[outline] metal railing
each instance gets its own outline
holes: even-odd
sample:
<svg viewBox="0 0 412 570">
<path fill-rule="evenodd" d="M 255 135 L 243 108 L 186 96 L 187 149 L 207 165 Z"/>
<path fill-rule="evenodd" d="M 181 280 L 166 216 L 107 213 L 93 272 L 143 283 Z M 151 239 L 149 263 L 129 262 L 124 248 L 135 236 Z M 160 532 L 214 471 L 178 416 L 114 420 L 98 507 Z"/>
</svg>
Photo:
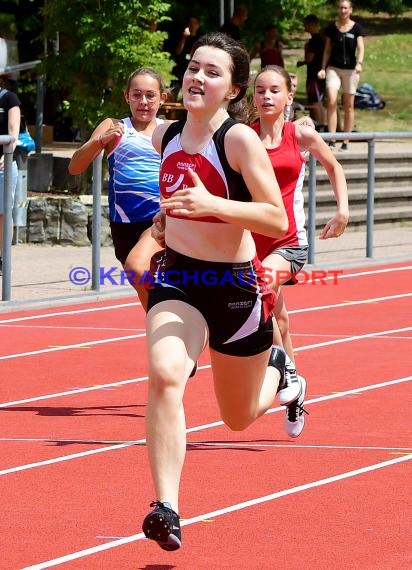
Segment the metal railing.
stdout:
<svg viewBox="0 0 412 570">
<path fill-rule="evenodd" d="M 12 182 L 13 145 L 15 141 L 15 137 L 8 135 L 0 135 L 0 144 L 3 145 L 4 161 L 4 201 L 3 224 L 3 249 L 2 253 L 3 263 L 2 292 L 2 300 L 6 301 L 10 300 L 11 284 L 11 246 L 10 237 L 13 231 L 12 212 L 13 205 Z"/>
<path fill-rule="evenodd" d="M 0 145 L 3 145 L 5 159 L 4 160 L 4 203 L 3 226 L 3 256 L 2 301 L 11 301 L 11 272 L 12 268 L 11 249 L 11 242 L 10 237 L 13 231 L 13 227 L 12 170 L 14 137 L 8 135 L 0 136 Z M 93 180 L 92 184 L 93 194 L 92 231 L 92 290 L 98 292 L 100 289 L 100 244 L 101 222 L 101 201 L 102 179 L 102 166 L 103 152 L 93 161 Z"/>
<path fill-rule="evenodd" d="M 375 169 L 375 140 L 412 139 L 412 132 L 369 132 L 367 133 L 321 133 L 325 141 L 334 140 L 367 141 L 368 147 L 367 165 L 368 169 L 367 188 L 366 239 L 366 257 L 373 257 Z M 5 159 L 4 163 L 5 171 L 3 231 L 3 264 L 2 301 L 9 301 L 11 296 L 11 240 L 5 237 L 12 234 L 12 159 L 14 138 L 8 135 L 2 135 L 0 139 L 0 145 L 3 145 Z M 92 220 L 92 291 L 100 292 L 100 248 L 101 214 L 102 166 L 103 152 L 93 161 L 93 170 L 92 191 L 93 197 Z M 315 260 L 316 196 L 316 159 L 311 155 L 309 159 L 308 193 L 308 221 L 307 226 L 309 246 L 309 254 L 308 263 L 313 264 Z"/>
<path fill-rule="evenodd" d="M 367 141 L 368 145 L 367 166 L 367 185 L 366 214 L 366 258 L 373 258 L 374 228 L 375 166 L 375 140 L 412 139 L 412 132 L 367 132 L 365 133 L 322 133 L 321 136 L 326 142 L 332 140 L 341 141 L 345 140 L 356 141 Z M 315 261 L 315 251 L 316 203 L 316 159 L 310 154 L 309 163 L 308 212 L 308 222 L 307 227 L 309 248 L 308 263 L 312 265 Z"/>
</svg>

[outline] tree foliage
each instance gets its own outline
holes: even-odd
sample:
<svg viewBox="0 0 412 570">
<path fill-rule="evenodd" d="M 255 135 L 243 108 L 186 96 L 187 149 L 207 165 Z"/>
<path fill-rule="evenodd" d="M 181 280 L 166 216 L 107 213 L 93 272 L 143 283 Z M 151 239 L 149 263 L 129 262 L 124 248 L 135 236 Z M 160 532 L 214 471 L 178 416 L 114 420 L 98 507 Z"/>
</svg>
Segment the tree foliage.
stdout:
<svg viewBox="0 0 412 570">
<path fill-rule="evenodd" d="M 400 15 L 408 9 L 408 5 L 411 6 L 411 2 L 404 1 L 400 0 L 363 0 L 361 5 L 359 4 L 362 10 L 366 10 L 371 12 L 375 14 L 382 12 L 392 15 L 396 16 Z"/>
<path fill-rule="evenodd" d="M 118 116 L 125 107 L 123 92 L 127 78 L 132 71 L 141 66 L 152 66 L 167 79 L 170 75 L 171 64 L 169 55 L 162 50 L 162 45 L 165 38 L 165 33 L 157 30 L 157 25 L 167 18 L 168 4 L 160 0 L 150 0 L 146 1 L 132 0 L 117 1 L 109 0 L 47 0 L 43 8 L 44 24 L 44 35 L 47 40 L 47 53 L 44 59 L 44 69 L 47 79 L 47 85 L 61 92 L 66 107 L 74 123 L 80 127 L 85 135 L 103 118 L 109 116 Z"/>
<path fill-rule="evenodd" d="M 172 51 L 172 44 L 190 15 L 196 15 L 200 18 L 203 32 L 219 29 L 220 0 L 194 0 L 189 3 L 185 0 L 164 1 L 154 0 L 2 0 L 0 22 L 10 22 L 10 13 L 14 18 L 14 23 L 3 27 L 15 32 L 18 40 L 21 62 L 42 58 L 47 88 L 59 97 L 60 113 L 64 109 L 74 124 L 80 126 L 84 136 L 105 116 L 118 116 L 127 110 L 122 93 L 128 74 L 139 66 L 152 66 L 162 73 L 166 81 L 170 80 L 173 63 L 167 50 Z M 247 47 L 252 48 L 261 38 L 265 24 L 274 22 L 278 27 L 284 44 L 293 43 L 293 38 L 303 32 L 302 18 L 310 12 L 316 13 L 325 22 L 336 15 L 336 0 L 241 0 L 236 0 L 236 4 L 244 3 L 249 11 L 249 17 L 242 31 L 242 38 Z M 361 5 L 355 2 L 355 15 L 357 8 L 396 16 L 411 8 L 412 0 L 364 0 Z M 229 2 L 225 0 L 226 10 Z"/>
</svg>

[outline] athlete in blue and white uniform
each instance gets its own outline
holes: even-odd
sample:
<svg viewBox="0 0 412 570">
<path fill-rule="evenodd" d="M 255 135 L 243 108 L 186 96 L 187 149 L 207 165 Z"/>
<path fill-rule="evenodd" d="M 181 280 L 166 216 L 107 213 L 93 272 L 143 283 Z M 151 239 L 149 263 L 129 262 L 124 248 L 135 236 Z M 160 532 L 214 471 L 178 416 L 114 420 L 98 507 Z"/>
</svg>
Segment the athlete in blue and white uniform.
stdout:
<svg viewBox="0 0 412 570">
<path fill-rule="evenodd" d="M 123 223 L 150 221 L 159 209 L 159 178 L 160 156 L 153 146 L 150 135 L 140 132 L 133 127 L 132 120 L 128 117 L 121 120 L 125 126 L 124 132 L 118 143 L 111 152 L 107 155 L 109 167 L 109 198 L 110 220 Z M 164 122 L 162 119 L 156 118 L 156 126 Z"/>
<path fill-rule="evenodd" d="M 99 124 L 87 142 L 74 153 L 69 166 L 70 174 L 81 174 L 104 148 L 109 166 L 109 208 L 111 232 L 116 256 L 128 273 L 129 280 L 135 288 L 144 307 L 147 303 L 147 290 L 141 283 L 151 257 L 159 248 L 149 233 L 153 217 L 159 210 L 159 178 L 160 156 L 153 146 L 150 138 L 155 128 L 164 121 L 156 117 L 160 106 L 167 98 L 161 76 L 151 68 L 141 68 L 130 74 L 124 94 L 126 100 L 130 107 L 131 116 L 121 120 L 108 118 Z"/>
</svg>

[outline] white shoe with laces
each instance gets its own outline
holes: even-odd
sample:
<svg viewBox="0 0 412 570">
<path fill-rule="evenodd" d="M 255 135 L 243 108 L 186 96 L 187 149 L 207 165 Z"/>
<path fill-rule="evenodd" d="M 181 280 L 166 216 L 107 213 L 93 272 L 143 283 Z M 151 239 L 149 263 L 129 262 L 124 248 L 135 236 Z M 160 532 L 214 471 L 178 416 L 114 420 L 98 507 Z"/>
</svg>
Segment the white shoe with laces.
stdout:
<svg viewBox="0 0 412 570">
<path fill-rule="evenodd" d="M 287 405 L 295 401 L 300 397 L 302 389 L 302 385 L 298 378 L 298 377 L 294 363 L 287 357 L 287 361 L 285 365 L 285 370 L 284 375 L 279 384 L 278 391 L 277 393 L 279 402 L 282 405 Z"/>
<path fill-rule="evenodd" d="M 286 407 L 286 412 L 284 422 L 285 431 L 290 437 L 295 438 L 299 436 L 303 431 L 305 423 L 305 414 L 309 413 L 304 409 L 304 402 L 307 384 L 305 379 L 299 375 L 297 376 L 300 387 L 300 394 L 297 399 L 290 403 Z"/>
</svg>

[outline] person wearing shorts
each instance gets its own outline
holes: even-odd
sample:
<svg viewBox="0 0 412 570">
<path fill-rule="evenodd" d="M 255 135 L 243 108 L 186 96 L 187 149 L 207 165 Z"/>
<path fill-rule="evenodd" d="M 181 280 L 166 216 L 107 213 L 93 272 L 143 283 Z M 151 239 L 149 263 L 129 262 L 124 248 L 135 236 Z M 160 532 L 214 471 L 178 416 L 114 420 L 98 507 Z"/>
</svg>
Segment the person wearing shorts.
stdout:
<svg viewBox="0 0 412 570">
<path fill-rule="evenodd" d="M 298 61 L 297 68 L 306 64 L 306 88 L 307 100 L 310 111 L 310 116 L 313 120 L 318 130 L 323 129 L 325 125 L 325 111 L 323 105 L 325 90 L 325 81 L 318 78 L 318 73 L 321 68 L 325 41 L 322 33 L 320 33 L 319 18 L 314 14 L 309 14 L 303 19 L 305 31 L 309 33 L 311 37 L 305 44 L 304 53 L 305 57 L 303 61 Z"/>
<path fill-rule="evenodd" d="M 276 302 L 276 295 L 264 282 L 261 278 L 262 271 L 261 264 L 257 257 L 250 261 L 239 263 L 213 262 L 190 258 L 166 247 L 164 251 L 156 253 L 152 259 L 150 276 L 153 283 L 149 295 L 148 310 L 164 301 L 177 300 L 195 307 L 202 315 L 208 327 L 208 340 L 210 348 L 221 353 L 236 356 L 251 356 L 261 353 L 272 346 L 273 336 L 272 320 L 269 318 Z M 230 317 L 223 320 L 220 316 L 229 313 Z"/>
<path fill-rule="evenodd" d="M 21 103 L 19 97 L 13 92 L 7 89 L 3 88 L 0 81 L 0 135 L 10 135 L 15 138 L 14 149 L 16 146 L 20 129 L 21 113 L 20 107 Z M 4 160 L 3 145 L 0 145 L 0 275 L 2 274 L 3 260 L 2 262 L 3 242 L 3 227 L 4 205 Z M 17 161 L 13 160 L 12 165 L 12 203 L 14 202 L 14 198 L 18 177 Z M 8 239 L 12 240 L 11 234 Z"/>
<path fill-rule="evenodd" d="M 82 173 L 103 149 L 106 154 L 109 166 L 109 209 L 111 233 L 116 257 L 122 265 L 130 282 L 136 290 L 142 305 L 146 310 L 147 302 L 147 289 L 139 283 L 150 264 L 151 256 L 160 248 L 151 237 L 150 229 L 153 218 L 159 210 L 159 179 L 160 155 L 153 147 L 151 137 L 155 128 L 164 121 L 156 117 L 162 103 L 168 98 L 161 77 L 154 69 L 144 67 L 136 70 L 129 76 L 124 93 L 124 97 L 130 108 L 130 116 L 122 119 L 106 118 L 98 125 L 87 142 L 74 153 L 69 165 L 69 172 L 74 175 Z"/>
<path fill-rule="evenodd" d="M 336 21 L 325 28 L 324 33 L 326 39 L 322 62 L 322 68 L 318 73 L 319 79 L 326 79 L 328 132 L 333 133 L 337 131 L 338 119 L 338 93 L 342 91 L 344 114 L 343 130 L 350 133 L 353 129 L 355 112 L 354 107 L 355 94 L 362 70 L 365 52 L 364 43 L 365 34 L 361 25 L 351 19 L 353 7 L 350 0 L 340 0 L 337 5 L 338 17 Z M 341 147 L 344 152 L 348 149 L 348 140 L 344 140 Z M 334 141 L 330 141 L 331 146 L 335 145 Z"/>
<path fill-rule="evenodd" d="M 306 161 L 305 154 L 312 153 L 328 172 L 337 203 L 337 212 L 328 222 L 320 235 L 322 239 L 337 237 L 345 230 L 348 219 L 348 202 L 346 181 L 342 167 L 314 127 L 306 124 L 301 121 L 291 122 L 285 120 L 284 110 L 293 100 L 293 87 L 290 75 L 281 66 L 268 66 L 257 74 L 254 83 L 253 102 L 257 120 L 252 120 L 251 126 L 258 134 L 266 149 L 279 184 L 289 223 L 288 231 L 281 238 L 274 238 L 257 233 L 253 233 L 258 256 L 274 290 L 277 294 L 277 301 L 274 311 L 274 342 L 284 347 L 288 357 L 286 367 L 293 382 L 300 383 L 303 402 L 306 385 L 305 379 L 297 375 L 289 326 L 289 319 L 282 290 L 282 285 L 296 284 L 295 274 L 306 264 L 308 252 L 308 243 L 305 222 L 303 188 Z M 287 406 L 285 418 L 285 431 L 292 437 L 298 437 L 303 430 L 305 418 L 301 407 L 293 408 Z"/>
<path fill-rule="evenodd" d="M 307 263 L 309 247 L 308 245 L 302 245 L 298 246 L 286 246 L 275 249 L 269 255 L 279 255 L 290 264 L 290 271 L 285 276 L 282 281 L 282 285 L 295 285 L 296 281 L 295 276 L 304 266 Z"/>
<path fill-rule="evenodd" d="M 153 509 L 142 521 L 144 535 L 165 550 L 178 550 L 182 543 L 179 508 L 179 489 L 186 451 L 186 433 L 184 399 L 185 387 L 195 364 L 208 342 L 214 391 L 222 420 L 232 430 L 244 430 L 269 409 L 278 393 L 286 389 L 291 397 L 289 405 L 297 405 L 298 389 L 286 386 L 285 354 L 282 348 L 273 346 L 271 311 L 274 303 L 274 293 L 260 276 L 260 264 L 256 257 L 256 248 L 251 232 L 256 230 L 279 238 L 287 230 L 287 217 L 275 175 L 263 145 L 254 131 L 230 117 L 231 106 L 245 99 L 249 81 L 250 63 L 248 52 L 240 43 L 223 33 L 215 32 L 201 37 L 194 45 L 182 85 L 183 101 L 187 114 L 185 120 L 157 127 L 153 134 L 153 144 L 162 157 L 160 173 L 161 210 L 165 215 L 165 250 L 154 255 L 150 270 L 147 333 L 149 379 L 146 413 L 146 439 L 155 499 L 150 505 Z"/>
</svg>

